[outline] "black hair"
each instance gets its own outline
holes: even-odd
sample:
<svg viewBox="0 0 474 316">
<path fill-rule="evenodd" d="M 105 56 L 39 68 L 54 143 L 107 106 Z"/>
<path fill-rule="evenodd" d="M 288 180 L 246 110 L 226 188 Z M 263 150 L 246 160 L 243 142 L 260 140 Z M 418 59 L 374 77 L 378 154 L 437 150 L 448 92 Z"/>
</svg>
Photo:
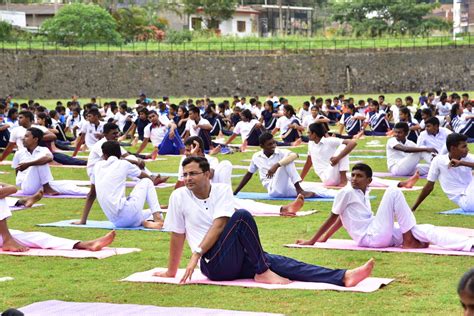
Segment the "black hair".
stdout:
<svg viewBox="0 0 474 316">
<path fill-rule="evenodd" d="M 310 132 L 315 134 L 320 138 L 324 137 L 324 136 L 326 133 L 326 129 L 324 125 L 320 123 L 313 123 L 309 125 L 309 130 Z"/>
<path fill-rule="evenodd" d="M 271 134 L 272 133 L 267 132 L 263 133 L 263 134 L 259 136 L 259 145 L 262 146 L 269 140 L 273 139 L 273 135 Z"/>
<path fill-rule="evenodd" d="M 246 109 L 242 111 L 241 114 L 249 121 L 253 120 L 252 119 L 252 114 L 250 110 L 248 109 Z"/>
<path fill-rule="evenodd" d="M 435 126 L 439 126 L 440 124 L 439 119 L 436 117 L 431 117 L 425 121 L 425 125 L 430 124 Z"/>
<path fill-rule="evenodd" d="M 206 158 L 202 157 L 195 156 L 192 156 L 185 158 L 183 162 L 182 163 L 182 167 L 184 167 L 189 164 L 193 162 L 195 162 L 199 164 L 199 168 L 203 171 L 201 172 L 206 172 L 210 170 L 210 166 L 209 163 Z"/>
<path fill-rule="evenodd" d="M 112 130 L 119 129 L 118 125 L 114 123 L 106 123 L 103 127 L 103 134 L 107 134 L 108 133 Z"/>
<path fill-rule="evenodd" d="M 99 117 L 101 116 L 99 111 L 96 107 L 92 107 L 87 113 L 89 116 L 89 114 L 95 116 Z"/>
<path fill-rule="evenodd" d="M 450 117 L 453 118 L 457 116 L 457 111 L 459 110 L 460 106 L 460 105 L 456 103 L 457 104 L 453 104 L 450 111 Z"/>
<path fill-rule="evenodd" d="M 7 116 L 10 120 L 12 118 L 13 114 L 18 113 L 18 110 L 15 108 L 10 108 L 8 111 Z"/>
<path fill-rule="evenodd" d="M 27 118 L 32 122 L 34 121 L 34 116 L 32 112 L 30 111 L 22 111 L 18 114 L 21 115 L 22 115 Z"/>
<path fill-rule="evenodd" d="M 109 157 L 114 156 L 120 159 L 121 155 L 121 151 L 120 144 L 116 141 L 107 141 L 103 143 L 101 147 L 103 154 Z"/>
<path fill-rule="evenodd" d="M 296 113 L 293 107 L 294 106 L 288 105 L 284 105 L 284 109 L 289 113 L 290 113 L 291 116 L 296 115 Z"/>
<path fill-rule="evenodd" d="M 191 136 L 187 138 L 186 139 L 184 143 L 185 146 L 190 146 L 194 144 L 194 142 L 197 142 L 202 151 L 203 149 L 204 151 L 204 144 L 202 138 L 198 136 Z"/>
<path fill-rule="evenodd" d="M 198 107 L 194 106 L 193 107 L 189 107 L 189 112 L 194 112 L 192 113 L 200 114 L 200 109 Z"/>
<path fill-rule="evenodd" d="M 28 131 L 32 134 L 33 138 L 34 138 L 38 139 L 38 143 L 40 143 L 42 140 L 44 135 L 43 131 L 37 128 L 33 127 L 29 128 L 26 130 Z"/>
<path fill-rule="evenodd" d="M 406 135 L 409 131 L 409 127 L 407 123 L 405 122 L 399 122 L 394 125 L 394 129 L 400 129 L 404 131 Z"/>
<path fill-rule="evenodd" d="M 458 146 L 460 142 L 466 142 L 468 138 L 467 135 L 462 134 L 458 133 L 452 133 L 447 136 L 446 143 L 446 147 L 448 150 L 448 151 L 450 150 L 452 146 Z"/>
<path fill-rule="evenodd" d="M 177 113 L 180 108 L 183 111 L 184 115 L 183 119 L 184 118 L 188 118 L 189 114 L 189 112 L 187 108 L 185 107 L 187 106 L 179 106 L 178 111 L 177 109 Z"/>
<path fill-rule="evenodd" d="M 461 292 L 465 291 L 471 294 L 474 294 L 474 268 L 468 271 L 464 274 L 459 282 L 457 290 L 460 296 Z"/>
<path fill-rule="evenodd" d="M 430 117 L 434 116 L 433 115 L 433 111 L 429 108 L 425 108 L 421 110 L 421 113 L 426 115 Z"/>
<path fill-rule="evenodd" d="M 368 178 L 372 178 L 373 173 L 371 168 L 369 165 L 362 163 L 357 163 L 352 167 L 352 171 L 357 170 L 359 170 L 365 173 L 365 174 Z"/>
</svg>

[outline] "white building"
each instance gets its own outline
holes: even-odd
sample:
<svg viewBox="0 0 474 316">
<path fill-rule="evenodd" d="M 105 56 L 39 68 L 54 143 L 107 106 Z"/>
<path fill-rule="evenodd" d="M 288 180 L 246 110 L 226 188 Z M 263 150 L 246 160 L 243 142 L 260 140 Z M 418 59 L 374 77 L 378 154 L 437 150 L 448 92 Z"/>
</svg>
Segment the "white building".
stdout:
<svg viewBox="0 0 474 316">
<path fill-rule="evenodd" d="M 4 21 L 14 26 L 23 27 L 21 28 L 26 27 L 26 16 L 25 12 L 14 11 L 10 11 L 0 10 L 0 21 Z"/>
<path fill-rule="evenodd" d="M 474 0 L 454 0 L 453 7 L 453 35 L 461 33 L 474 33 Z"/>
</svg>

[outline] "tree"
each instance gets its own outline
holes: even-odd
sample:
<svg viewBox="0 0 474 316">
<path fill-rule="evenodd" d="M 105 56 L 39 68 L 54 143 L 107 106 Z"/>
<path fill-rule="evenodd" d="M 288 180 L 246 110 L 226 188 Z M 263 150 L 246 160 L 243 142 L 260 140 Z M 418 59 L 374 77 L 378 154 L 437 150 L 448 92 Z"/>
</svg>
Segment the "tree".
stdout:
<svg viewBox="0 0 474 316">
<path fill-rule="evenodd" d="M 389 0 L 359 0 L 334 2 L 333 13 L 333 19 L 338 22 L 342 23 L 346 23 L 352 26 L 353 32 L 356 36 L 368 35 L 371 36 L 379 36 L 383 34 L 400 35 L 427 35 L 434 30 L 447 30 L 451 27 L 449 23 L 439 18 L 426 16 L 435 8 L 439 6 L 439 3 L 427 3 L 423 1 L 415 0 L 399 0 L 395 1 Z"/>
<path fill-rule="evenodd" d="M 122 8 L 113 13 L 113 16 L 117 22 L 117 31 L 123 36 L 126 41 L 132 41 L 138 35 L 143 33 L 145 29 L 149 24 L 146 11 L 140 7 L 134 6 L 130 8 Z"/>
<path fill-rule="evenodd" d="M 185 14 L 196 14 L 198 10 L 202 10 L 202 14 L 206 17 L 205 22 L 208 29 L 217 29 L 220 21 L 224 21 L 229 19 L 233 16 L 237 4 L 237 0 L 183 0 Z"/>
<path fill-rule="evenodd" d="M 56 16 L 45 21 L 41 27 L 42 32 L 46 34 L 49 40 L 58 42 L 66 45 L 83 44 L 87 44 L 97 42 L 105 42 L 117 44 L 123 41 L 116 29 L 116 22 L 110 14 L 104 9 L 96 5 L 75 3 L 76 4 L 66 5 L 58 12 Z"/>
</svg>

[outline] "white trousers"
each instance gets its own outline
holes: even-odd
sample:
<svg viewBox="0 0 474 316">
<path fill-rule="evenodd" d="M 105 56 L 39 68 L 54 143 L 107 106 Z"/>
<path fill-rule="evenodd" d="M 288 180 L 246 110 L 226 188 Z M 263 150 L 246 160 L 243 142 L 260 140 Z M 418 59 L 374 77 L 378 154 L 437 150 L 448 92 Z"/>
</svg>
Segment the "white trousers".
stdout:
<svg viewBox="0 0 474 316">
<path fill-rule="evenodd" d="M 296 191 L 294 184 L 303 181 L 298 173 L 294 162 L 287 165 L 279 167 L 271 180 L 266 187 L 268 194 L 272 197 L 296 197 L 297 192 Z"/>
<path fill-rule="evenodd" d="M 339 161 L 337 165 L 331 166 L 323 171 L 323 172 L 317 173 L 324 185 L 331 186 L 338 186 L 341 180 L 340 177 L 340 172 L 345 171 L 349 171 L 350 169 L 349 155 L 346 155 Z M 345 147 L 345 145 L 340 145 L 336 152 L 335 155 L 336 157 Z"/>
<path fill-rule="evenodd" d="M 275 205 L 258 202 L 253 200 L 245 199 L 234 198 L 234 207 L 237 209 L 244 209 L 250 212 L 251 213 L 258 213 L 264 211 L 270 213 L 279 213 L 281 209 L 281 205 Z"/>
<path fill-rule="evenodd" d="M 81 241 L 78 240 L 72 240 L 64 238 L 53 236 L 46 233 L 40 232 L 25 232 L 17 230 L 13 230 L 9 229 L 10 233 L 15 240 L 24 245 L 30 248 L 48 249 L 63 250 L 72 250 L 77 243 Z M 3 239 L 0 235 L 0 246 L 4 245 L 3 244 Z"/>
<path fill-rule="evenodd" d="M 474 180 L 473 180 L 466 189 L 464 194 L 462 195 L 457 204 L 465 211 L 470 212 L 474 212 Z"/>
<path fill-rule="evenodd" d="M 214 173 L 213 177 L 211 181 L 213 183 L 223 183 L 227 184 L 231 186 L 232 184 L 231 178 L 232 172 L 232 163 L 229 161 L 226 160 L 219 162 L 218 166 L 214 169 Z"/>
<path fill-rule="evenodd" d="M 84 187 L 80 187 L 66 180 L 62 181 L 55 181 L 51 173 L 50 166 L 46 164 L 44 165 L 36 166 L 32 166 L 28 168 L 25 176 L 20 183 L 17 178 L 17 185 L 19 185 L 24 194 L 30 195 L 34 194 L 39 190 L 48 182 L 52 189 L 56 191 L 60 194 L 73 195 L 83 195 L 89 193 L 89 188 Z"/>
<path fill-rule="evenodd" d="M 9 198 L 8 199 L 4 198 L 5 199 L 0 199 L 0 221 L 5 219 L 11 216 L 12 214 L 9 207 L 10 202 L 11 202 Z"/>
<path fill-rule="evenodd" d="M 431 157 L 431 155 L 424 155 L 421 153 L 410 153 L 410 154 L 396 162 L 396 164 L 390 167 L 389 172 L 395 176 L 413 176 L 418 168 L 421 176 L 427 174 L 429 168 L 429 164 L 419 164 L 420 160 Z"/>
<path fill-rule="evenodd" d="M 117 227 L 137 227 L 142 225 L 143 221 L 147 220 L 153 214 L 161 211 L 156 191 L 153 182 L 149 178 L 140 179 L 130 194 L 121 210 L 117 214 L 116 218 L 108 218 Z M 146 210 L 143 209 L 146 201 L 150 209 Z"/>
<path fill-rule="evenodd" d="M 402 245 L 403 241 L 403 234 L 411 230 L 414 236 L 417 240 L 439 246 L 451 250 L 470 251 L 474 243 L 474 239 L 464 236 L 448 232 L 432 225 L 417 225 L 415 217 L 407 203 L 400 189 L 391 187 L 386 190 L 376 214 L 368 228 L 365 236 L 359 241 L 359 245 L 364 247 L 377 248 Z M 398 226 L 395 222 L 395 216 L 398 221 Z"/>
</svg>

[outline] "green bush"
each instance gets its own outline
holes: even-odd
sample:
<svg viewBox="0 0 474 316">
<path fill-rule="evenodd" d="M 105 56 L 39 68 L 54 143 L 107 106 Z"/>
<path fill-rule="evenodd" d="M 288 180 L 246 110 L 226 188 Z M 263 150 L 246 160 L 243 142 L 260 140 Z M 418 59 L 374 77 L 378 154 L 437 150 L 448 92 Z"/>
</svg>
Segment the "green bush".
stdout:
<svg viewBox="0 0 474 316">
<path fill-rule="evenodd" d="M 12 29 L 12 25 L 7 22 L 3 21 L 0 21 L 0 40 L 7 40 L 11 39 Z"/>
<path fill-rule="evenodd" d="M 46 35 L 49 40 L 67 45 L 81 45 L 100 42 L 105 42 L 113 44 L 118 44 L 122 42 L 121 36 L 116 30 L 116 22 L 112 16 L 104 9 L 97 5 L 89 4 L 74 3 L 63 7 L 56 16 L 44 22 L 41 29 Z"/>
<path fill-rule="evenodd" d="M 169 29 L 166 33 L 165 41 L 168 43 L 176 44 L 180 44 L 184 42 L 188 42 L 192 40 L 193 38 L 192 32 L 188 30 L 177 31 Z"/>
</svg>

